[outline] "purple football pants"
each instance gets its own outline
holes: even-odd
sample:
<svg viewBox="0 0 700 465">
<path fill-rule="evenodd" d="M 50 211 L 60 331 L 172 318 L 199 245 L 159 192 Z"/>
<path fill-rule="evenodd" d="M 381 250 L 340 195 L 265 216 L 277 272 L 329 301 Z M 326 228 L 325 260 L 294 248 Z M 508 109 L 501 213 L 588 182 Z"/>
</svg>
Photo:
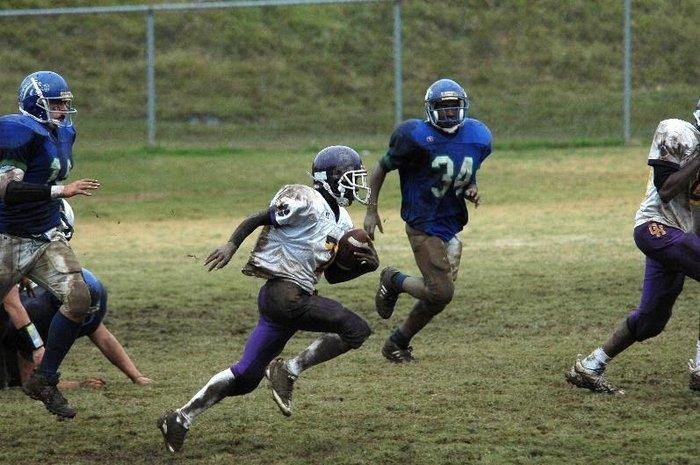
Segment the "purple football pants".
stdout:
<svg viewBox="0 0 700 465">
<path fill-rule="evenodd" d="M 353 348 L 360 347 L 372 332 L 368 323 L 358 315 L 343 306 L 337 301 L 314 294 L 309 294 L 293 283 L 279 279 L 274 279 L 266 282 L 261 288 L 258 296 L 259 320 L 248 339 L 241 359 L 231 367 L 234 378 L 228 395 L 243 395 L 255 389 L 263 378 L 265 370 L 270 361 L 279 355 L 290 338 L 299 330 L 337 334 Z"/>
<path fill-rule="evenodd" d="M 645 272 L 641 300 L 638 308 L 631 312 L 627 318 L 627 325 L 636 341 L 642 341 L 653 337 L 661 333 L 671 316 L 673 306 L 682 289 L 686 275 L 700 282 L 700 238 L 695 233 L 685 233 L 678 229 L 654 222 L 648 222 L 634 229 L 634 238 L 638 247 L 646 256 Z"/>
</svg>

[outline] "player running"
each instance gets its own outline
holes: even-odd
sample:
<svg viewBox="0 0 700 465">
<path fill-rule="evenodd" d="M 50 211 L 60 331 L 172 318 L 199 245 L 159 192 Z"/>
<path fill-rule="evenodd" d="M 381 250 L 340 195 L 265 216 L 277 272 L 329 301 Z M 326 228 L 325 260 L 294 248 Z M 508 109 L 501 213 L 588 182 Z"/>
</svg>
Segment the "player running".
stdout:
<svg viewBox="0 0 700 465">
<path fill-rule="evenodd" d="M 258 296 L 259 320 L 248 339 L 242 356 L 238 362 L 215 375 L 184 406 L 161 417 L 157 424 L 163 435 L 166 447 L 171 452 L 179 451 L 192 422 L 204 411 L 228 396 L 244 395 L 254 390 L 265 375 L 268 379 L 274 400 L 284 415 L 291 415 L 293 383 L 304 370 L 360 347 L 372 331 L 364 319 L 335 300 L 319 296 L 314 288 L 322 272 L 330 283 L 345 281 L 378 268 L 378 259 L 375 252 L 355 252 L 362 266 L 354 270 L 344 271 L 332 263 L 338 241 L 353 225 L 345 208 L 355 200 L 365 204 L 369 189 L 365 185 L 366 173 L 359 156 L 353 149 L 343 146 L 330 146 L 317 153 L 312 165 L 313 187 L 301 185 L 286 185 L 276 194 L 268 208 L 247 218 L 237 227 L 228 241 L 211 253 L 205 262 L 210 271 L 226 266 L 242 242 L 258 227 L 264 227 L 244 269 L 243 274 L 267 279 Z M 287 361 L 277 358 L 290 338 L 299 330 L 325 333 L 294 358 Z"/>
<path fill-rule="evenodd" d="M 65 185 L 59 183 L 67 178 L 73 165 L 72 149 L 76 134 L 70 116 L 77 111 L 72 106 L 73 94 L 64 78 L 53 71 L 39 71 L 29 75 L 21 82 L 18 93 L 19 113 L 0 117 L 0 295 L 4 295 L 25 276 L 51 290 L 62 302 L 62 306 L 52 319 L 45 346 L 40 345 L 34 327 L 24 310 L 11 311 L 9 317 L 15 327 L 21 328 L 33 345 L 33 357 L 35 361 L 42 360 L 39 368 L 23 386 L 23 391 L 33 399 L 41 400 L 50 412 L 62 418 L 73 418 L 76 413 L 56 387 L 59 379 L 58 368 L 73 344 L 90 309 L 90 294 L 81 272 L 81 266 L 60 228 L 60 198 L 68 198 L 77 195 L 88 195 L 100 186 L 98 180 L 84 179 Z"/>
<path fill-rule="evenodd" d="M 376 310 L 382 318 L 390 318 L 400 293 L 407 293 L 417 300 L 405 321 L 387 338 L 381 351 L 384 357 L 395 364 L 415 361 L 410 344 L 411 339 L 451 302 L 463 247 L 457 235 L 469 221 L 465 199 L 478 206 L 480 198 L 477 187 L 476 174 L 482 163 L 491 153 L 492 138 L 489 129 L 480 121 L 467 117 L 469 98 L 465 90 L 456 82 L 448 79 L 441 79 L 432 84 L 426 92 L 425 103 L 426 120 L 410 119 L 397 126 L 391 137 L 388 151 L 378 162 L 371 175 L 370 182 L 371 195 L 364 222 L 364 228 L 373 239 L 375 227 L 383 232 L 378 210 L 379 193 L 387 173 L 398 168 L 402 195 L 401 216 L 406 224 L 406 233 L 422 277 L 411 277 L 393 267 L 383 268 L 376 296 Z"/>
<path fill-rule="evenodd" d="M 662 332 L 671 316 L 673 306 L 683 287 L 685 276 L 700 281 L 700 240 L 693 226 L 691 203 L 700 201 L 700 100 L 693 113 L 694 124 L 678 119 L 668 119 L 660 122 L 655 132 L 648 158 L 651 171 L 647 187 L 646 196 L 636 214 L 634 236 L 635 244 L 646 256 L 642 293 L 640 305 L 620 322 L 617 328 L 604 344 L 583 359 L 578 358 L 566 377 L 568 382 L 578 387 L 609 394 L 624 394 L 623 390 L 607 381 L 604 375 L 605 369 L 610 361 L 633 344 L 656 336 Z M 699 335 L 695 362 L 691 359 L 689 387 L 694 390 L 700 390 L 700 339 Z"/>
</svg>

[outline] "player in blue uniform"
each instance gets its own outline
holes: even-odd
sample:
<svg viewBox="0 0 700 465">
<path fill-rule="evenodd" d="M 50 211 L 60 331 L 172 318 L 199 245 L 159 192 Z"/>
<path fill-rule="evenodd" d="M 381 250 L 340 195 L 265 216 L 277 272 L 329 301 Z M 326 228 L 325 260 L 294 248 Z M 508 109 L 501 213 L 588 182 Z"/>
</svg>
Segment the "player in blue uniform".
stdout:
<svg viewBox="0 0 700 465">
<path fill-rule="evenodd" d="M 83 322 L 79 330 L 78 337 L 88 336 L 109 360 L 137 385 L 149 385 L 152 381 L 142 374 L 134 364 L 120 343 L 104 325 L 103 320 L 107 312 L 107 291 L 99 279 L 88 270 L 83 268 L 82 274 L 90 293 L 90 302 L 91 312 Z M 0 309 L 0 344 L 4 356 L 5 368 L 14 375 L 7 383 L 10 387 L 28 379 L 35 366 L 32 362 L 33 347 L 21 331 L 11 324 L 4 305 Z M 16 300 L 8 299 L 7 306 L 21 305 L 25 308 L 39 335 L 43 339 L 47 338 L 52 320 L 63 304 L 55 295 L 43 288 L 36 286 L 31 292 L 16 294 Z M 83 384 L 95 387 L 104 387 L 104 381 L 94 378 L 88 380 Z M 63 387 L 73 387 L 82 383 L 61 381 Z"/>
<path fill-rule="evenodd" d="M 0 117 L 0 295 L 5 295 L 25 276 L 50 289 L 64 303 L 52 320 L 44 348 L 28 315 L 21 308 L 8 312 L 14 326 L 22 329 L 34 348 L 33 359 L 42 359 L 41 366 L 23 386 L 23 391 L 32 398 L 42 401 L 50 412 L 64 418 L 74 418 L 75 411 L 56 387 L 59 378 L 58 367 L 72 345 L 90 308 L 89 290 L 82 276 L 80 265 L 60 228 L 60 199 L 80 195 L 91 195 L 91 191 L 100 187 L 96 180 L 84 179 L 65 185 L 58 184 L 66 179 L 73 165 L 72 148 L 76 135 L 70 116 L 75 110 L 72 106 L 73 96 L 67 83 L 59 74 L 49 71 L 40 71 L 28 75 L 20 85 L 18 95 L 19 113 Z"/>
<path fill-rule="evenodd" d="M 382 318 L 390 318 L 400 293 L 406 292 L 418 300 L 407 318 L 387 339 L 382 349 L 383 356 L 394 363 L 415 362 L 409 342 L 420 330 L 452 300 L 462 247 L 457 235 L 469 221 L 465 199 L 477 205 L 479 201 L 476 174 L 482 163 L 491 152 L 491 132 L 481 121 L 467 117 L 469 97 L 463 88 L 453 80 L 441 79 L 432 84 L 425 94 L 425 109 L 427 120 L 411 119 L 400 124 L 392 134 L 388 151 L 377 163 L 370 177 L 370 197 L 363 226 L 373 239 L 375 228 L 383 232 L 378 210 L 379 193 L 387 173 L 398 168 L 402 195 L 401 216 L 406 224 L 406 232 L 422 277 L 411 277 L 393 267 L 383 268 L 375 301 L 377 311 Z"/>
</svg>

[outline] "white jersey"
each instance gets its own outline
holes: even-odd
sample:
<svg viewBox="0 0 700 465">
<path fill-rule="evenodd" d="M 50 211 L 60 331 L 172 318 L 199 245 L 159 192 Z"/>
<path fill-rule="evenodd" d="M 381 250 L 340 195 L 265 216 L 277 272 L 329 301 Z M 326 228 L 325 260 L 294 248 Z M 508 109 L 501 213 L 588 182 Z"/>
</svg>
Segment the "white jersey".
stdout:
<svg viewBox="0 0 700 465">
<path fill-rule="evenodd" d="M 303 185 L 285 185 L 274 197 L 270 204 L 274 211 L 273 224 L 264 228 L 260 235 L 247 264 L 242 270 L 244 274 L 266 278 L 280 278 L 294 282 L 309 293 L 313 292 L 321 274 L 334 258 L 338 242 L 345 232 L 353 228 L 352 221 L 347 211 L 341 207 L 338 222 L 332 209 L 320 193 L 311 187 Z"/>
<path fill-rule="evenodd" d="M 698 153 L 698 144 L 700 144 L 700 132 L 691 124 L 685 121 L 677 119 L 668 119 L 660 122 L 654 136 L 648 158 L 649 162 L 659 161 L 670 166 L 674 166 L 680 169 L 692 160 Z M 693 230 L 693 221 L 689 203 L 689 192 L 681 192 L 667 203 L 663 203 L 653 182 L 653 167 L 647 185 L 646 196 L 636 214 L 635 221 L 635 227 L 649 221 L 655 221 L 688 232 Z"/>
</svg>

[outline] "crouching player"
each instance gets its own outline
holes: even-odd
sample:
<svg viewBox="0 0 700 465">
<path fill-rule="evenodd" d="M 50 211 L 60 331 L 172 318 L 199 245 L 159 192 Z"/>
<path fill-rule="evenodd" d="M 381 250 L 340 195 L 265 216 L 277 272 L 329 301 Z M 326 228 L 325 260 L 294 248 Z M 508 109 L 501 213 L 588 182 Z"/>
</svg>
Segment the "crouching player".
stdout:
<svg viewBox="0 0 700 465">
<path fill-rule="evenodd" d="M 53 317 L 60 309 L 62 302 L 50 292 L 38 286 L 20 293 L 16 286 L 8 293 L 0 310 L 0 339 L 6 371 L 9 375 L 7 385 L 11 387 L 27 380 L 38 366 L 32 359 L 32 352 L 46 340 Z M 109 361 L 122 371 L 134 383 L 141 386 L 151 384 L 151 380 L 140 372 L 119 342 L 103 323 L 107 310 L 107 291 L 98 278 L 88 270 L 83 268 L 82 275 L 89 289 L 91 302 L 91 312 L 83 322 L 79 330 L 78 337 L 87 336 L 96 345 Z M 32 330 L 28 331 L 24 328 L 16 328 L 9 320 L 5 307 L 16 307 L 23 306 L 30 317 Z M 106 382 L 96 377 L 80 382 L 64 380 L 59 382 L 59 388 L 68 389 L 80 386 L 103 387 Z M 34 341 L 30 340 L 29 334 L 34 334 Z"/>
<path fill-rule="evenodd" d="M 640 305 L 620 322 L 618 327 L 603 345 L 597 348 L 585 358 L 577 360 L 566 376 L 567 381 L 575 386 L 609 394 L 620 394 L 625 392 L 604 379 L 604 372 L 609 361 L 635 343 L 654 337 L 661 333 L 671 316 L 673 306 L 682 290 L 686 276 L 700 282 L 700 239 L 693 223 L 691 204 L 700 200 L 700 100 L 693 113 L 694 123 L 676 119 L 661 120 L 654 136 L 649 155 L 648 163 L 652 168 L 645 198 L 636 214 L 634 236 L 637 247 L 646 255 L 645 272 Z M 696 361 L 690 360 L 689 388 L 700 391 L 700 338 L 697 344 Z"/>
<path fill-rule="evenodd" d="M 172 453 L 180 450 L 188 430 L 197 416 L 226 397 L 244 395 L 254 390 L 265 375 L 268 379 L 273 398 L 284 415 L 291 415 L 293 384 L 302 371 L 361 346 L 372 331 L 364 319 L 338 302 L 318 295 L 315 286 L 323 272 L 330 283 L 345 281 L 378 268 L 378 259 L 375 251 L 354 253 L 361 266 L 346 272 L 333 263 L 336 245 L 345 232 L 352 228 L 351 220 L 345 208 L 355 199 L 365 204 L 370 192 L 366 185 L 366 172 L 357 153 L 347 146 L 330 146 L 319 152 L 312 163 L 313 187 L 301 185 L 286 185 L 276 194 L 268 208 L 245 219 L 234 231 L 228 242 L 214 250 L 204 263 L 211 271 L 226 266 L 244 239 L 260 226 L 264 226 L 249 260 L 243 270 L 245 274 L 266 279 L 258 295 L 259 321 L 249 337 L 239 361 L 215 375 L 184 406 L 161 417 L 157 424 L 163 435 L 167 449 Z M 294 358 L 285 362 L 278 356 L 290 338 L 299 330 L 325 333 Z"/>
</svg>

